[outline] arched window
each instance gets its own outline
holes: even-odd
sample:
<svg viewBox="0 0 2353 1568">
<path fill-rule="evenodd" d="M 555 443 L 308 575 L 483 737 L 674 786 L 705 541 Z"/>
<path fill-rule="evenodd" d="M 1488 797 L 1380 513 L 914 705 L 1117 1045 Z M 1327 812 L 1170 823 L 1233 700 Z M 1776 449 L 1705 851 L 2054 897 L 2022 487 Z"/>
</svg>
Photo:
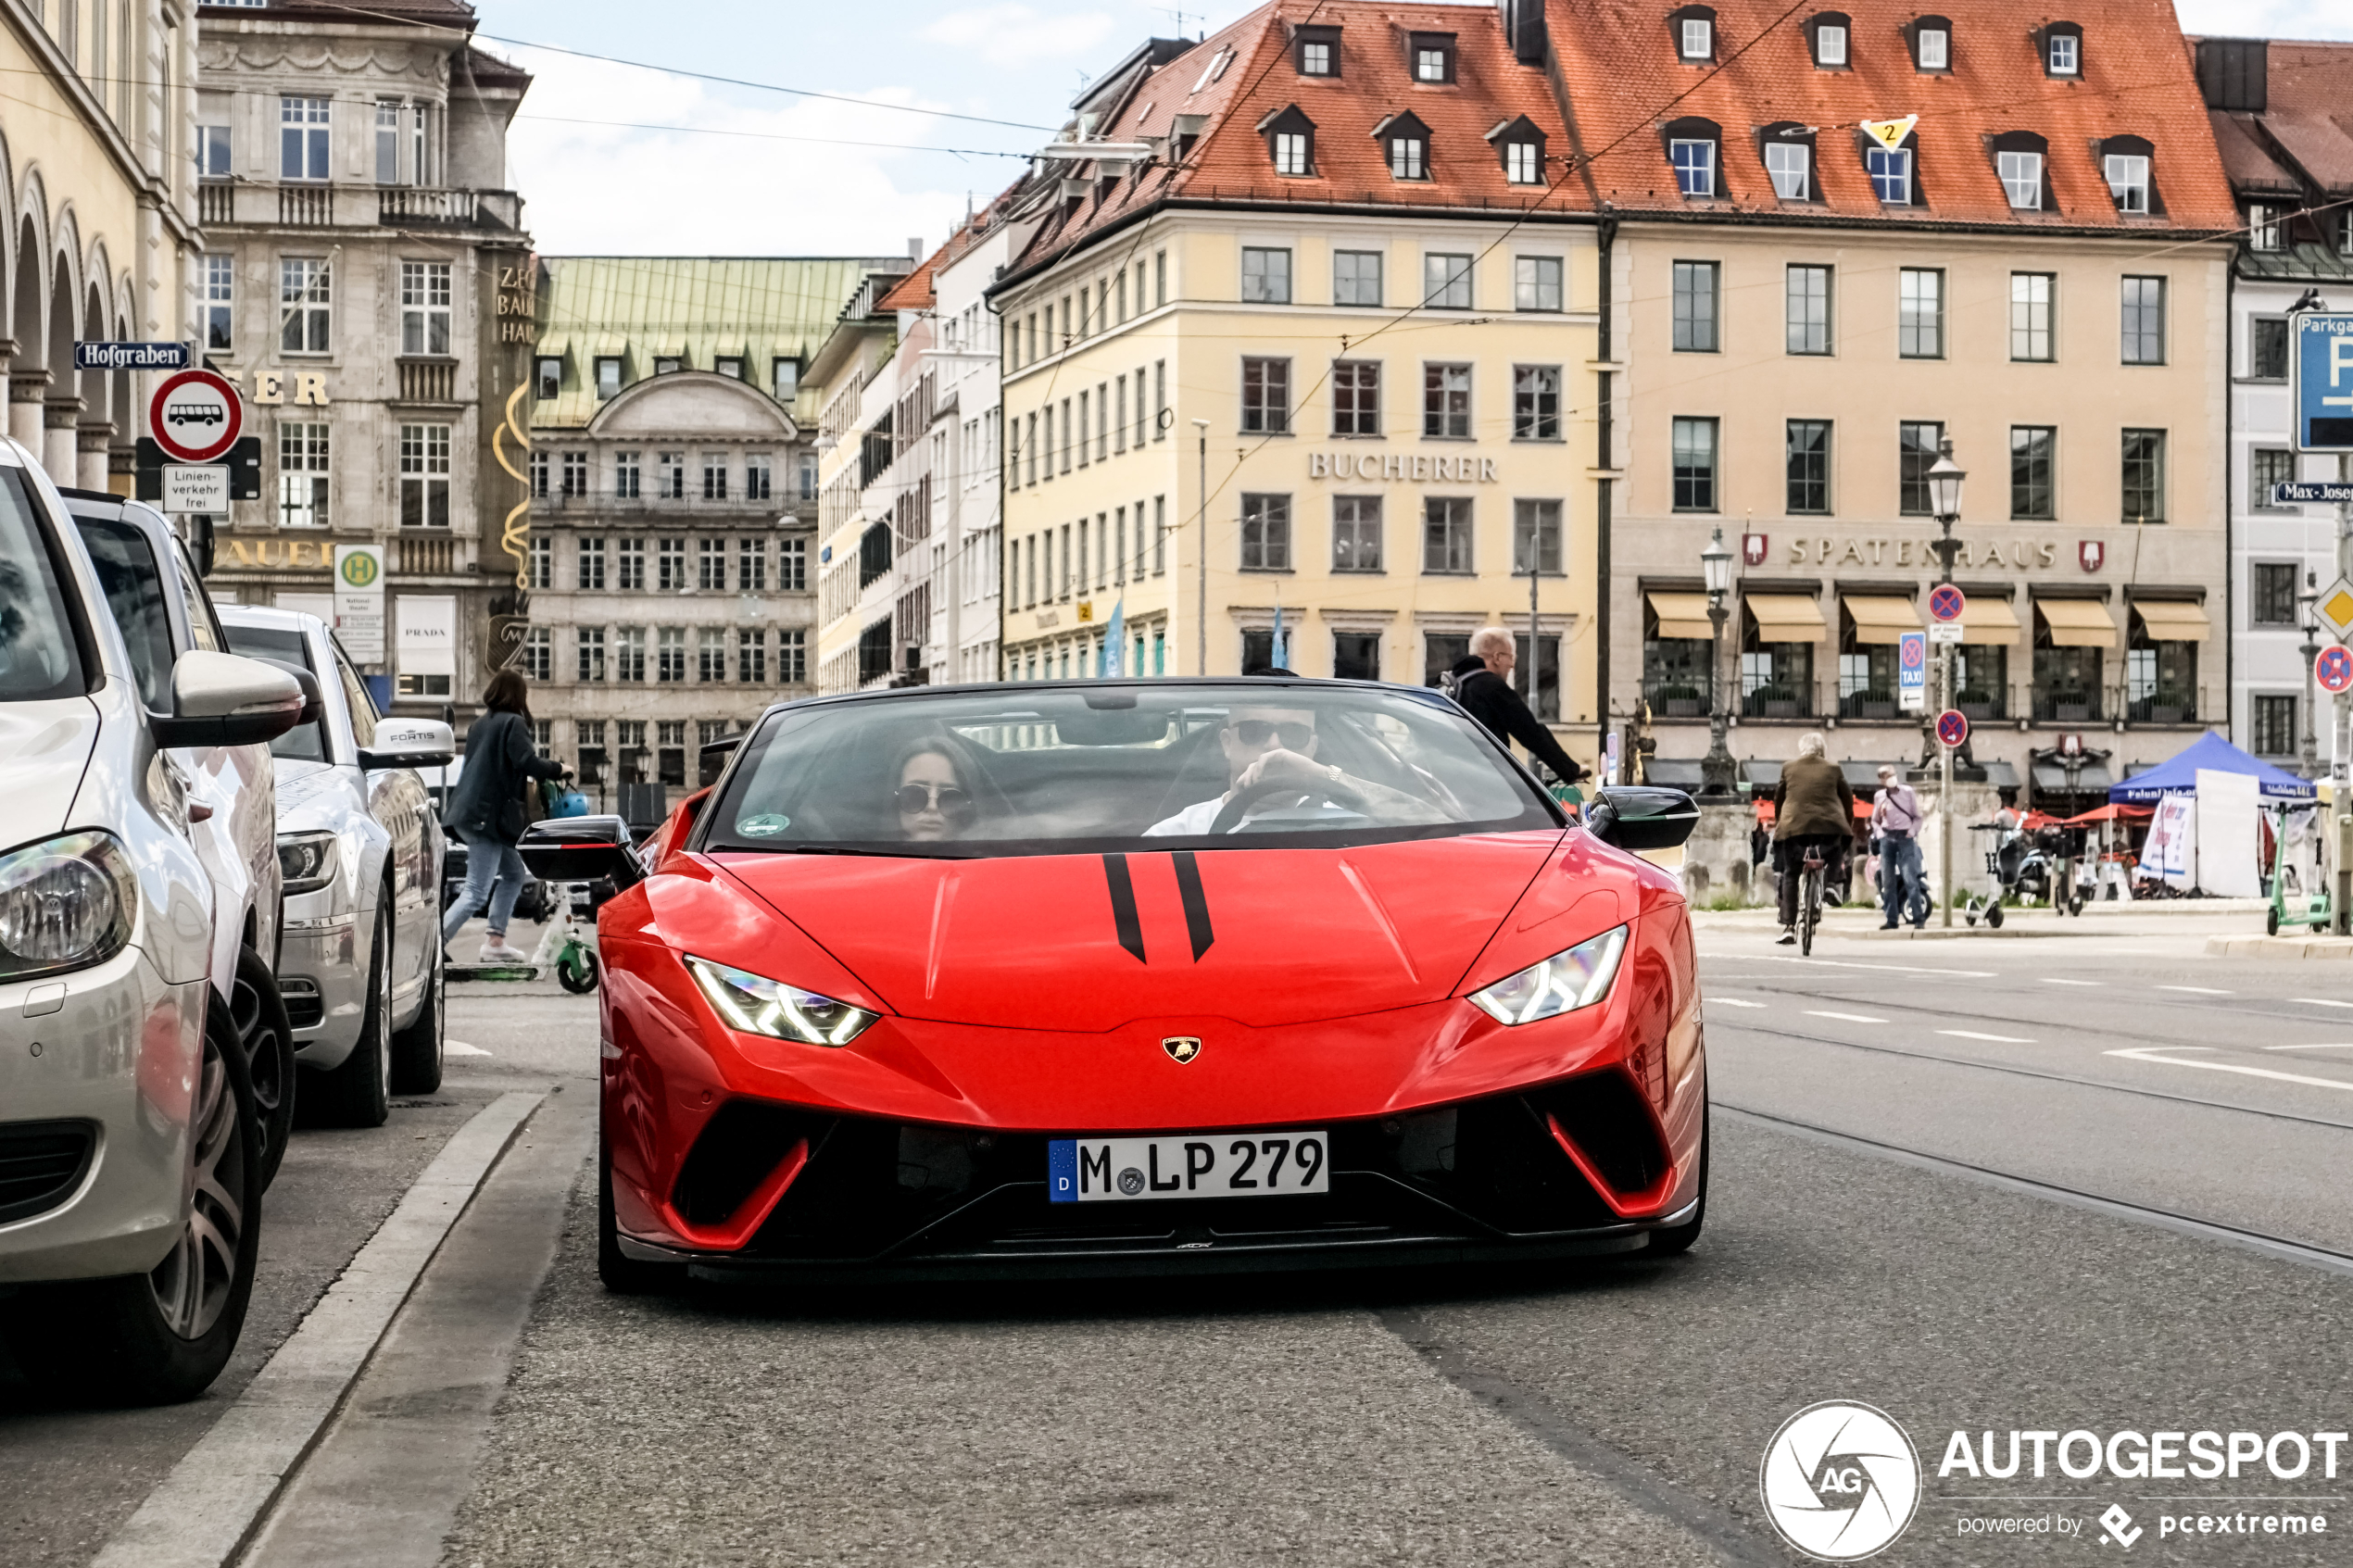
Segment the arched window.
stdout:
<svg viewBox="0 0 2353 1568">
<path fill-rule="evenodd" d="M 1717 121 L 1690 118 L 1670 121 L 1662 131 L 1666 151 L 1680 194 L 1687 198 L 1708 199 L 1721 194 L 1721 132 Z"/>
</svg>

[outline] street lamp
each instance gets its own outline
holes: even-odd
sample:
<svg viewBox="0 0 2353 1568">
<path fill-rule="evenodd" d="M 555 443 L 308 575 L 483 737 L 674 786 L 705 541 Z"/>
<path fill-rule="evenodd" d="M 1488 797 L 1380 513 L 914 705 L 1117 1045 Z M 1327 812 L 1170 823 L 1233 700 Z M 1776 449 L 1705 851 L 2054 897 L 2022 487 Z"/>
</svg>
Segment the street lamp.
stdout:
<svg viewBox="0 0 2353 1568">
<path fill-rule="evenodd" d="M 2317 779 L 2316 694 L 2316 660 L 2322 646 L 2315 608 L 2318 600 L 2316 571 L 2307 570 L 2307 591 L 2297 596 L 2304 621 L 2304 641 L 2300 649 L 2304 664 L 2305 688 L 2300 756 L 2301 771 L 2307 779 Z"/>
<path fill-rule="evenodd" d="M 1953 579 L 1953 564 L 1958 547 L 1952 532 L 1958 520 L 1966 471 L 1953 461 L 1951 437 L 1940 440 L 1940 455 L 1926 475 L 1931 508 L 1942 533 L 1936 546 L 1941 564 L 1941 582 L 1949 584 Z M 1953 844 L 1952 802 L 1954 787 L 1953 747 L 1939 746 L 1940 787 L 1939 803 L 1942 925 L 1949 930 L 1953 914 Z M 1955 706 L 1954 644 L 1944 643 L 1940 660 L 1940 688 L 1944 708 Z"/>
<path fill-rule="evenodd" d="M 1952 581 L 1952 566 L 1957 548 L 1951 533 L 1959 518 L 1966 471 L 1953 461 L 1950 436 L 1941 439 L 1939 457 L 1926 475 L 1932 512 L 1943 532 L 1936 546 L 1943 570 L 1942 581 L 1948 583 Z"/>
<path fill-rule="evenodd" d="M 1733 795 L 1736 765 L 1727 745 L 1726 683 L 1720 678 L 1724 633 L 1730 612 L 1726 602 L 1731 581 L 1731 554 L 1724 544 L 1720 523 L 1701 556 L 1712 632 L 1710 676 L 1710 747 L 1702 763 L 1704 797 L 1721 798 Z"/>
</svg>

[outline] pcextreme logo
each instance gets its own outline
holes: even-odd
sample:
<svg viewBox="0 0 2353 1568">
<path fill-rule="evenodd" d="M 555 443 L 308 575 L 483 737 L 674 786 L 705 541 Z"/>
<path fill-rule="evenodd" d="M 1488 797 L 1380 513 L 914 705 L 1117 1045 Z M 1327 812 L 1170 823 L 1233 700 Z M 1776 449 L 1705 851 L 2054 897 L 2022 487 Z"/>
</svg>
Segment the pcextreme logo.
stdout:
<svg viewBox="0 0 2353 1568">
<path fill-rule="evenodd" d="M 1824 1562 L 1844 1562 L 1870 1557 L 1894 1542 L 1910 1524 L 1920 1498 L 1921 1468 L 1917 1451 L 1902 1427 L 1876 1407 L 1849 1401 L 1827 1401 L 1806 1408 L 1786 1420 L 1768 1445 L 1760 1469 L 1760 1496 L 1768 1517 L 1785 1540 L 1804 1554 Z"/>
</svg>

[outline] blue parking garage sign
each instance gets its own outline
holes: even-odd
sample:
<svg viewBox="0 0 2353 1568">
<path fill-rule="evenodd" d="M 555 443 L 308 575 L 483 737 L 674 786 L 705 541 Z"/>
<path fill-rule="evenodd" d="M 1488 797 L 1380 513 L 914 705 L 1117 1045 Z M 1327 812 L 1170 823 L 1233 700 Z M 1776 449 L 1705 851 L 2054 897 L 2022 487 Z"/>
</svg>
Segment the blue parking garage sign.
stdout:
<svg viewBox="0 0 2353 1568">
<path fill-rule="evenodd" d="M 2295 445 L 2300 451 L 2311 453 L 2353 453 L 2353 314 L 2302 312 L 2291 317 L 2291 362 Z"/>
</svg>

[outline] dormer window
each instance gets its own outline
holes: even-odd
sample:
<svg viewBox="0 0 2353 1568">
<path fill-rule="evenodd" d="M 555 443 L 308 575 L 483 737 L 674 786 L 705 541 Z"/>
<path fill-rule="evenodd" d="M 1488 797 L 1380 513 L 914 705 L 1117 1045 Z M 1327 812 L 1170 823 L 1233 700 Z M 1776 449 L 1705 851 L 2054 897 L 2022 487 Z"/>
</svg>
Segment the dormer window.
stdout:
<svg viewBox="0 0 2353 1568">
<path fill-rule="evenodd" d="M 1809 18 L 1805 27 L 1809 38 L 1813 61 L 1818 69 L 1848 69 L 1849 19 L 1843 13 L 1827 12 Z"/>
<path fill-rule="evenodd" d="M 1383 144 L 1392 179 L 1403 181 L 1427 181 L 1429 177 L 1429 129 L 1410 112 L 1388 117 L 1374 128 L 1373 137 Z"/>
<path fill-rule="evenodd" d="M 1714 121 L 1694 119 L 1672 121 L 1664 129 L 1667 154 L 1680 194 L 1688 198 L 1712 199 L 1718 194 L 1718 170 L 1719 159 L 1720 130 Z"/>
<path fill-rule="evenodd" d="M 1413 80 L 1419 83 L 1450 84 L 1455 81 L 1456 35 L 1450 33 L 1416 32 L 1410 35 L 1409 46 Z"/>
<path fill-rule="evenodd" d="M 2126 215 L 2148 215 L 2156 210 L 2151 174 L 2152 148 L 2148 143 L 2138 137 L 2114 137 L 2102 143 L 2103 171 L 2118 212 Z"/>
<path fill-rule="evenodd" d="M 1817 198 L 1813 177 L 1814 138 L 1808 128 L 1790 121 L 1766 127 L 1760 136 L 1761 157 L 1777 196 L 1782 202 L 1806 202 Z"/>
<path fill-rule="evenodd" d="M 1295 104 L 1263 119 L 1256 128 L 1266 139 L 1275 172 L 1279 176 L 1304 178 L 1315 176 L 1314 149 L 1315 125 Z"/>
<path fill-rule="evenodd" d="M 2012 132 L 1994 136 L 1992 143 L 1996 169 L 2009 207 L 2016 211 L 2042 211 L 2049 207 L 2047 182 L 2047 145 L 2044 138 L 2032 132 Z"/>
<path fill-rule="evenodd" d="M 617 395 L 622 387 L 622 359 L 615 357 L 607 357 L 595 359 L 597 395 L 599 400 L 606 400 Z"/>
<path fill-rule="evenodd" d="M 1909 205 L 1911 185 L 1911 152 L 1909 148 L 1889 149 L 1874 145 L 1867 151 L 1867 170 L 1878 199 L 1885 206 Z"/>
<path fill-rule="evenodd" d="M 541 357 L 535 360 L 536 398 L 543 401 L 555 399 L 560 392 L 562 359 L 558 357 Z"/>
<path fill-rule="evenodd" d="M 2274 252 L 2283 249 L 2283 207 L 2275 204 L 2253 203 L 2248 205 L 2246 231 L 2249 247 L 2258 252 Z"/>
<path fill-rule="evenodd" d="M 2070 22 L 2054 22 L 2042 29 L 2040 41 L 2046 75 L 2055 78 L 2080 79 L 2082 72 L 2082 36 L 2081 27 Z"/>
<path fill-rule="evenodd" d="M 1686 63 L 1713 63 L 1715 50 L 1715 11 L 1709 6 L 1690 5 L 1670 13 L 1668 20 L 1679 59 Z"/>
<path fill-rule="evenodd" d="M 1486 137 L 1496 148 L 1508 184 L 1534 185 L 1543 183 L 1544 135 L 1525 115 L 1498 124 Z"/>
<path fill-rule="evenodd" d="M 1915 18 L 1901 29 L 1911 53 L 1916 70 L 1926 73 L 1945 73 L 1951 70 L 1952 25 L 1948 18 L 1931 15 Z"/>
<path fill-rule="evenodd" d="M 1295 58 L 1298 73 L 1302 77 L 1337 78 L 1340 73 L 1340 29 L 1336 26 L 1301 26 L 1294 33 Z"/>
<path fill-rule="evenodd" d="M 685 361 L 679 357 L 659 356 L 654 358 L 654 374 L 659 375 L 673 373 L 682 370 Z"/>
</svg>

